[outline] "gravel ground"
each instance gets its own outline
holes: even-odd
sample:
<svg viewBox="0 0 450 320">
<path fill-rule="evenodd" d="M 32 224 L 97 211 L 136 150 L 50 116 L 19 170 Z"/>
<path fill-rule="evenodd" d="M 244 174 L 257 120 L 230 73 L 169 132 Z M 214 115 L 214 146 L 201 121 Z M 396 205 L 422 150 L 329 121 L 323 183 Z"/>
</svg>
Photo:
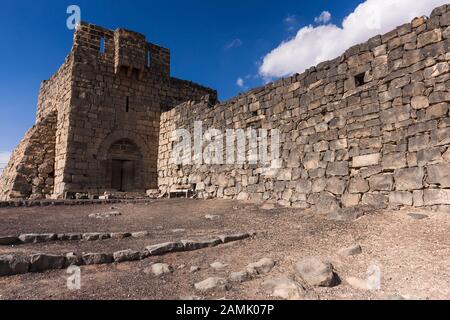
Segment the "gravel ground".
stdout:
<svg viewBox="0 0 450 320">
<path fill-rule="evenodd" d="M 354 221 L 334 221 L 310 211 L 280 208 L 272 210 L 262 210 L 259 205 L 243 202 L 213 200 L 205 201 L 174 199 L 170 200 L 157 200 L 148 204 L 134 204 L 17 208 L 0 209 L 0 236 L 15 235 L 22 233 L 117 232 L 149 231 L 149 236 L 142 239 L 107 240 L 92 242 L 59 242 L 0 247 L 0 254 L 12 253 L 26 255 L 40 252 L 52 254 L 61 254 L 69 252 L 112 252 L 125 249 L 143 250 L 148 245 L 169 241 L 185 239 L 202 239 L 224 234 L 243 232 L 256 232 L 256 236 L 250 239 L 197 251 L 176 253 L 135 262 L 106 265 L 81 267 L 81 290 L 69 291 L 66 285 L 68 275 L 65 270 L 50 271 L 40 274 L 30 274 L 0 278 L 0 299 L 174 299 L 198 297 L 204 299 L 274 299 L 263 287 L 262 282 L 269 278 L 286 275 L 293 275 L 295 262 L 305 258 L 316 257 L 331 262 L 342 282 L 334 288 L 308 288 L 304 299 L 386 299 L 402 297 L 413 299 L 450 299 L 450 220 L 448 214 L 408 209 L 397 211 L 372 212 Z M 229 291 L 217 290 L 207 293 L 197 292 L 193 284 L 210 277 L 228 277 L 231 272 L 243 270 L 248 264 L 267 257 L 276 261 L 276 266 L 270 273 L 241 284 L 233 284 Z M 366 278 L 368 267 L 373 265 L 380 268 L 382 277 L 381 290 L 371 291 L 353 288 L 344 280 L 348 277 Z M 158 277 L 146 274 L 144 270 L 156 262 L 166 263 L 174 268 L 174 273 Z M 346 258 L 340 256 L 337 252 L 354 244 L 362 245 L 362 254 Z M 123 215 L 102 220 L 89 218 L 89 214 L 119 210 Z M 230 265 L 225 270 L 216 271 L 208 266 L 217 261 Z M 410 213 L 420 213 L 428 215 L 426 219 L 418 220 L 411 217 Z M 209 220 L 204 217 L 209 214 L 221 216 L 216 220 Z M 190 272 L 190 266 L 199 266 L 201 271 L 194 273 Z"/>
</svg>

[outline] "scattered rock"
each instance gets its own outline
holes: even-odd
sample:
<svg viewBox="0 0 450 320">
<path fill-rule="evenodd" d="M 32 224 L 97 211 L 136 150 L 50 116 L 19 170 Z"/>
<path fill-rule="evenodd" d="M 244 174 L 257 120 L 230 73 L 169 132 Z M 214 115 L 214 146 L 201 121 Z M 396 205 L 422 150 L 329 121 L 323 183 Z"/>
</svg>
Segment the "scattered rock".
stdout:
<svg viewBox="0 0 450 320">
<path fill-rule="evenodd" d="M 132 234 L 127 232 L 118 232 L 114 233 L 110 233 L 111 239 L 120 240 L 127 238 L 132 236 Z"/>
<path fill-rule="evenodd" d="M 219 238 L 223 243 L 227 243 L 235 241 L 243 240 L 248 238 L 251 236 L 247 233 L 239 233 L 241 234 L 227 235 L 223 235 L 219 236 Z"/>
<path fill-rule="evenodd" d="M 88 216 L 89 218 L 102 219 L 106 219 L 114 217 L 121 216 L 121 213 L 117 211 L 111 211 L 113 212 L 97 213 L 91 214 Z"/>
<path fill-rule="evenodd" d="M 344 280 L 349 284 L 349 285 L 356 289 L 361 290 L 369 290 L 368 285 L 366 280 L 364 280 L 357 278 L 353 277 L 349 277 Z"/>
<path fill-rule="evenodd" d="M 24 243 L 37 243 L 48 242 L 57 240 L 57 235 L 55 234 L 21 234 L 19 237 L 20 241 Z"/>
<path fill-rule="evenodd" d="M 346 248 L 344 248 L 339 251 L 339 255 L 346 257 L 348 257 L 358 255 L 362 253 L 362 249 L 360 245 L 356 244 Z"/>
<path fill-rule="evenodd" d="M 195 273 L 201 270 L 200 269 L 198 266 L 191 266 L 190 269 L 190 273 Z"/>
<path fill-rule="evenodd" d="M 153 275 L 158 277 L 163 275 L 173 273 L 173 269 L 170 265 L 162 263 L 156 263 L 158 264 L 153 264 L 146 273 L 147 273 L 148 275 L 150 270 Z"/>
<path fill-rule="evenodd" d="M 415 220 L 421 220 L 429 218 L 429 216 L 424 214 L 419 214 L 411 213 L 409 214 L 408 215 L 408 216 Z"/>
<path fill-rule="evenodd" d="M 172 233 L 184 233 L 187 231 L 184 229 L 174 229 L 173 228 Z"/>
<path fill-rule="evenodd" d="M 146 247 L 146 251 L 147 251 L 149 255 L 153 256 L 157 255 L 161 255 L 172 252 L 176 252 L 183 251 L 184 249 L 184 245 L 180 242 L 168 242 L 166 243 L 158 244 Z"/>
<path fill-rule="evenodd" d="M 215 270 L 217 271 L 221 271 L 225 269 L 229 266 L 228 264 L 224 264 L 220 262 L 215 262 L 211 264 L 210 263 L 210 267 Z"/>
<path fill-rule="evenodd" d="M 20 239 L 18 237 L 14 236 L 7 236 L 3 237 L 0 237 L 0 245 L 5 246 L 13 245 L 19 243 L 20 241 Z"/>
<path fill-rule="evenodd" d="M 299 300 L 303 298 L 305 294 L 305 290 L 302 286 L 292 279 L 287 277 L 283 276 L 281 277 L 269 279 L 263 282 L 263 286 L 266 290 L 270 292 L 270 295 L 276 298 L 279 298 L 287 300 Z"/>
<path fill-rule="evenodd" d="M 195 289 L 204 292 L 214 290 L 227 290 L 229 289 L 229 285 L 227 280 L 223 278 L 215 277 L 211 277 L 194 285 Z"/>
<path fill-rule="evenodd" d="M 200 297 L 198 296 L 189 296 L 185 297 L 180 297 L 180 300 L 187 301 L 197 301 L 204 300 Z"/>
<path fill-rule="evenodd" d="M 221 216 L 219 215 L 213 215 L 207 214 L 209 215 L 205 215 L 205 219 L 213 221 L 216 221 L 221 219 Z"/>
<path fill-rule="evenodd" d="M 275 265 L 275 261 L 269 258 L 264 258 L 259 261 L 255 263 L 252 263 L 247 266 L 247 272 L 251 275 L 259 275 L 268 273 L 272 270 Z"/>
<path fill-rule="evenodd" d="M 114 252 L 113 257 L 115 262 L 120 263 L 120 262 L 131 261 L 135 261 L 140 260 L 141 255 L 140 252 L 129 249 L 127 250 L 125 250 Z"/>
<path fill-rule="evenodd" d="M 251 280 L 251 276 L 245 269 L 244 271 L 234 272 L 231 273 L 229 278 L 231 282 L 241 283 L 244 282 Z"/>
<path fill-rule="evenodd" d="M 111 263 L 115 260 L 111 254 L 93 253 L 82 254 L 84 255 L 82 257 L 84 264 L 88 265 L 107 264 Z"/>
<path fill-rule="evenodd" d="M 184 264 L 182 264 L 178 266 L 177 269 L 180 270 L 187 268 L 186 267 L 186 265 Z"/>
<path fill-rule="evenodd" d="M 42 272 L 47 270 L 60 269 L 64 268 L 66 264 L 66 257 L 64 256 L 56 255 L 38 254 L 34 254 L 36 255 L 31 256 L 30 263 L 30 271 L 33 272 Z"/>
<path fill-rule="evenodd" d="M 275 204 L 271 203 L 266 203 L 261 206 L 261 210 L 274 210 L 275 208 Z"/>
<path fill-rule="evenodd" d="M 337 277 L 333 270 L 331 263 L 325 262 L 315 258 L 310 258 L 298 262 L 295 267 L 295 269 L 299 276 L 307 283 L 312 286 L 323 287 L 331 287 L 337 284 Z"/>
<path fill-rule="evenodd" d="M 144 238 L 149 236 L 149 232 L 147 231 L 140 231 L 142 232 L 137 232 L 131 233 L 131 236 L 134 238 Z"/>
</svg>

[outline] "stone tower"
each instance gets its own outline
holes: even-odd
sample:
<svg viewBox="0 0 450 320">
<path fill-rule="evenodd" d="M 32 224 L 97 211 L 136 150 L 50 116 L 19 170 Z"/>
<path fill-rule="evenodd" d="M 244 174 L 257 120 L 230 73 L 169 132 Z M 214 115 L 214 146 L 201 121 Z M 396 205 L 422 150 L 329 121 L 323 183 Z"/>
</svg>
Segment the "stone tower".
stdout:
<svg viewBox="0 0 450 320">
<path fill-rule="evenodd" d="M 110 30 L 82 22 L 75 32 L 72 50 L 59 70 L 48 80 L 43 82 L 40 89 L 35 126 L 30 129 L 14 152 L 0 180 L 0 200 L 23 198 L 63 198 L 78 192 L 99 194 L 107 190 L 130 191 L 142 191 L 157 187 L 157 166 L 160 114 L 185 101 L 207 96 L 214 101 L 217 97 L 216 91 L 170 76 L 170 50 L 147 42 L 144 35 L 123 29 Z"/>
</svg>

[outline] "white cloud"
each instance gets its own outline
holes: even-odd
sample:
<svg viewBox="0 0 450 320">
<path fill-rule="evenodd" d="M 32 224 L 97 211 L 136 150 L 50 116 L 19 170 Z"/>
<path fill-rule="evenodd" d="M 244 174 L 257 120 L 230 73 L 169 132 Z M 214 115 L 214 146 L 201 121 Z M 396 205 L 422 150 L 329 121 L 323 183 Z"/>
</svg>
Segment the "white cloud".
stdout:
<svg viewBox="0 0 450 320">
<path fill-rule="evenodd" d="M 400 25 L 409 22 L 416 17 L 430 14 L 431 10 L 436 7 L 447 3 L 448 0 L 406 0 L 366 0 L 344 19 L 341 27 L 332 24 L 316 26 L 309 25 L 300 29 L 294 38 L 284 42 L 265 56 L 259 70 L 260 75 L 265 78 L 285 76 L 297 72 L 302 72 L 308 68 L 321 62 L 335 58 L 353 45 L 363 42 L 376 35 L 385 33 Z"/>
<path fill-rule="evenodd" d="M 236 83 L 239 87 L 244 88 L 245 86 L 245 84 L 244 79 L 243 79 L 239 77 L 236 82 Z"/>
<path fill-rule="evenodd" d="M 0 174 L 9 162 L 10 155 L 11 157 L 11 152 L 0 152 Z"/>
<path fill-rule="evenodd" d="M 325 24 L 329 22 L 331 19 L 331 13 L 327 11 L 323 11 L 320 15 L 320 16 L 315 18 L 314 21 L 317 23 L 321 23 Z"/>
<path fill-rule="evenodd" d="M 229 43 L 225 46 L 225 49 L 229 49 L 236 48 L 242 46 L 243 43 L 241 39 L 237 38 L 238 39 L 234 39 Z"/>
</svg>

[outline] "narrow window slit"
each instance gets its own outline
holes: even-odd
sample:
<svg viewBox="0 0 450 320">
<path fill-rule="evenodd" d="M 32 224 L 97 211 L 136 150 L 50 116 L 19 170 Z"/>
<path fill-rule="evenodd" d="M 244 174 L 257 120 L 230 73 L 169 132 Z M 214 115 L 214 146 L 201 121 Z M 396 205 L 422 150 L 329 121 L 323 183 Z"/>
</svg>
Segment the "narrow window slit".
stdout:
<svg viewBox="0 0 450 320">
<path fill-rule="evenodd" d="M 126 100 L 126 111 L 128 114 L 129 110 L 129 98 L 127 95 Z"/>
<path fill-rule="evenodd" d="M 101 37 L 100 40 L 100 54 L 104 54 L 105 52 L 105 41 L 104 37 Z"/>
</svg>

